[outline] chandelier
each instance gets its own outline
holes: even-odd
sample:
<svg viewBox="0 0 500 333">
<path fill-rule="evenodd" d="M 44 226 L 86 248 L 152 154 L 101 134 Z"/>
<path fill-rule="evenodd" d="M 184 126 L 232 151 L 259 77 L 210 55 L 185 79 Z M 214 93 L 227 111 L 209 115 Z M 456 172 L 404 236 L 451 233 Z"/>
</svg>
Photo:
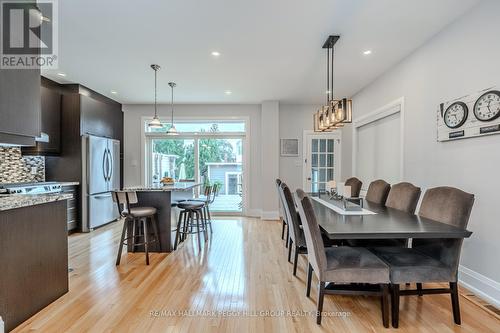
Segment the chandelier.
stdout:
<svg viewBox="0 0 500 333">
<path fill-rule="evenodd" d="M 314 130 L 316 132 L 329 132 L 343 127 L 345 123 L 352 123 L 352 100 L 346 98 L 338 99 L 334 99 L 333 95 L 334 53 L 334 46 L 340 37 L 341 36 L 330 35 L 322 47 L 327 51 L 326 79 L 327 77 L 326 104 L 313 114 Z"/>
</svg>

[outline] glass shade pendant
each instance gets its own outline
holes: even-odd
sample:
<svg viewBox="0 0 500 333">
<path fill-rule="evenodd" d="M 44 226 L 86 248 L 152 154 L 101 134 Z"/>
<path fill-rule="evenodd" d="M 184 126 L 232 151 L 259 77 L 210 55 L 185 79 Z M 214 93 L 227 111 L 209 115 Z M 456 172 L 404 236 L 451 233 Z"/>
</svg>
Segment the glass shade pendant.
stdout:
<svg viewBox="0 0 500 333">
<path fill-rule="evenodd" d="M 174 105 L 173 103 L 174 99 L 174 95 L 173 91 L 175 86 L 176 88 L 176 83 L 172 82 L 169 82 L 168 84 L 171 88 L 171 127 L 168 129 L 167 134 L 168 135 L 179 135 L 179 134 L 174 124 Z"/>
<path fill-rule="evenodd" d="M 153 119 L 148 125 L 149 128 L 161 128 L 163 127 L 159 118 L 157 114 L 157 72 L 160 68 L 160 66 L 156 64 L 152 64 L 151 67 L 154 70 L 155 74 L 155 82 L 154 87 L 155 85 L 154 92 L 154 115 Z"/>
</svg>

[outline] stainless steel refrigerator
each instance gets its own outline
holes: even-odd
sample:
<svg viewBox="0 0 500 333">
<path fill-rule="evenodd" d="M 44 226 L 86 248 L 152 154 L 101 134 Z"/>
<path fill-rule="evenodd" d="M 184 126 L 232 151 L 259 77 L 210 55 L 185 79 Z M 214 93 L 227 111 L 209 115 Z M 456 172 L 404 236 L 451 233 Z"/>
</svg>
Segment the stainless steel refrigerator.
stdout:
<svg viewBox="0 0 500 333">
<path fill-rule="evenodd" d="M 82 209 L 83 225 L 82 231 L 87 232 L 95 228 L 115 220 L 119 218 L 118 210 L 112 198 L 112 191 L 120 189 L 120 141 L 106 138 L 88 135 L 82 136 L 82 150 L 83 156 L 82 176 L 83 182 L 82 191 L 83 205 Z"/>
</svg>

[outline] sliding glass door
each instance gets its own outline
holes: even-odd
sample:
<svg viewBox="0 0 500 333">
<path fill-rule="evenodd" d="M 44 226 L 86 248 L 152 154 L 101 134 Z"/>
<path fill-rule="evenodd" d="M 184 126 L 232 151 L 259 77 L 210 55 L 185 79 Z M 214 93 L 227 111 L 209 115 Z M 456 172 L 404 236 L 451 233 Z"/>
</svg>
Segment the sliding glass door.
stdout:
<svg viewBox="0 0 500 333">
<path fill-rule="evenodd" d="M 189 130 L 193 132 L 184 132 L 177 136 L 170 136 L 159 130 L 149 131 L 146 124 L 145 136 L 146 140 L 146 182 L 150 184 L 157 184 L 164 177 L 170 177 L 178 181 L 193 181 L 203 184 L 196 192 L 196 196 L 203 198 L 204 187 L 209 185 L 218 187 L 216 195 L 212 199 L 211 210 L 215 213 L 241 213 L 244 208 L 244 163 L 245 123 L 223 122 L 210 124 L 207 122 L 175 123 L 178 129 Z"/>
<path fill-rule="evenodd" d="M 199 138 L 199 161 L 200 181 L 204 184 L 209 184 L 216 185 L 218 189 L 218 193 L 211 207 L 212 211 L 231 212 L 241 212 L 242 206 L 243 187 L 242 174 L 242 166 L 243 152 L 242 148 L 243 140 L 240 138 L 206 138 Z"/>
</svg>

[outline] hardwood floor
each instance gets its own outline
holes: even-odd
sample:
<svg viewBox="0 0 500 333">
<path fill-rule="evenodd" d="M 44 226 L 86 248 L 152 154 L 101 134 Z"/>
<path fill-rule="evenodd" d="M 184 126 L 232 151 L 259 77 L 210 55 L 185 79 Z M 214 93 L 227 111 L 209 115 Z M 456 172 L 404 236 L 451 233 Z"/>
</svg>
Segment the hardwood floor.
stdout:
<svg viewBox="0 0 500 333">
<path fill-rule="evenodd" d="M 145 266 L 144 254 L 124 254 L 121 265 L 115 268 L 117 246 L 121 230 L 121 223 L 115 223 L 88 234 L 76 234 L 69 237 L 70 255 L 70 292 L 19 326 L 14 332 L 38 331 L 43 332 L 220 332 L 377 332 L 384 331 L 411 332 L 500 332 L 500 320 L 464 297 L 460 297 L 463 324 L 459 327 L 453 324 L 449 295 L 430 295 L 422 297 L 405 297 L 401 299 L 400 329 L 384 329 L 381 319 L 379 299 L 371 297 L 326 296 L 323 310 L 337 316 L 324 316 L 322 326 L 315 325 L 316 284 L 314 280 L 310 299 L 305 297 L 306 258 L 301 255 L 296 279 L 292 274 L 292 265 L 287 262 L 286 250 L 280 237 L 281 224 L 276 221 L 266 221 L 250 218 L 226 217 L 213 222 L 213 237 L 207 246 L 198 254 L 197 243 L 190 238 L 175 252 L 168 254 L 151 254 L 151 266 Z M 247 316 L 234 317 L 237 311 L 247 311 Z M 202 316 L 193 315 L 193 311 L 208 311 Z M 286 311 L 296 311 L 296 316 L 287 315 Z M 261 312 L 269 312 L 267 316 L 257 316 Z M 214 316 L 209 316 L 211 310 L 216 312 Z M 284 315 L 278 316 L 279 311 L 285 311 Z M 224 316 L 218 315 L 217 311 L 224 312 Z M 309 310 L 312 316 L 304 315 Z M 185 311 L 176 314 L 172 311 Z"/>
</svg>

